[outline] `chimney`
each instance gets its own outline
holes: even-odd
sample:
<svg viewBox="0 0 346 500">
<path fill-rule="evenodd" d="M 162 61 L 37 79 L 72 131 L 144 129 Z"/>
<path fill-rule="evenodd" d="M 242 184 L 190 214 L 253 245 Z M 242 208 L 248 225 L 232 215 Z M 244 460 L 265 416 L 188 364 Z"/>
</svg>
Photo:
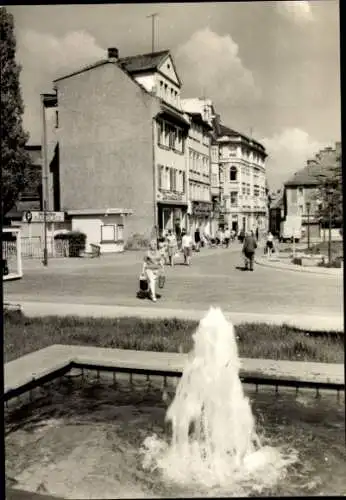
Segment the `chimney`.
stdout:
<svg viewBox="0 0 346 500">
<path fill-rule="evenodd" d="M 117 48 L 113 47 L 107 49 L 108 57 L 109 60 L 112 61 L 117 61 L 119 57 L 119 52 Z"/>
</svg>

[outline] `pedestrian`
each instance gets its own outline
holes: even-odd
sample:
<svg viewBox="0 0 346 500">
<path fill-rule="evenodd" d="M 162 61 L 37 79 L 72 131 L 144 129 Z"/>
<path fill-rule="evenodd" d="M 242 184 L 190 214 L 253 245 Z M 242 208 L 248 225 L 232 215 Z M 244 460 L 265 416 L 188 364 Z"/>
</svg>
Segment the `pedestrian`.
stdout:
<svg viewBox="0 0 346 500">
<path fill-rule="evenodd" d="M 265 249 L 266 249 L 267 256 L 269 259 L 272 253 L 273 253 L 274 247 L 274 242 L 273 244 L 274 238 L 271 232 L 269 231 L 267 235 L 266 241 L 266 245 Z"/>
<path fill-rule="evenodd" d="M 254 263 L 255 251 L 257 247 L 257 244 L 253 231 L 249 232 L 251 233 L 246 233 L 244 240 L 242 252 L 243 252 L 245 260 L 245 270 L 248 270 L 253 271 L 254 269 Z"/>
<path fill-rule="evenodd" d="M 227 226 L 224 233 L 224 244 L 227 249 L 229 246 L 231 235 L 230 231 L 228 227 L 229 226 Z"/>
<path fill-rule="evenodd" d="M 191 261 L 192 249 L 193 242 L 191 236 L 187 234 L 185 230 L 183 230 L 182 235 L 182 247 L 184 258 L 184 264 L 189 266 Z"/>
<path fill-rule="evenodd" d="M 231 241 L 234 241 L 236 237 L 236 232 L 233 228 L 231 231 Z"/>
<path fill-rule="evenodd" d="M 243 243 L 245 236 L 245 232 L 242 228 L 242 230 L 240 230 L 238 235 L 238 239 L 240 243 Z"/>
<path fill-rule="evenodd" d="M 210 240 L 211 240 L 209 231 L 207 226 L 205 226 L 203 234 L 205 244 L 206 248 L 208 246 L 210 246 Z"/>
<path fill-rule="evenodd" d="M 201 240 L 201 236 L 199 228 L 197 227 L 194 234 L 195 246 L 196 253 L 200 251 Z"/>
<path fill-rule="evenodd" d="M 177 240 L 175 234 L 172 233 L 172 229 L 168 231 L 167 240 L 167 245 L 168 261 L 170 266 L 174 268 L 174 258 L 177 251 Z"/>
<path fill-rule="evenodd" d="M 148 283 L 149 291 L 149 295 L 152 301 L 155 302 L 157 301 L 156 292 L 156 283 L 158 278 L 160 274 L 164 277 L 164 262 L 163 257 L 161 253 L 157 247 L 156 240 L 152 240 L 150 243 L 149 248 L 144 258 L 142 270 L 142 274 L 146 277 Z"/>
<path fill-rule="evenodd" d="M 175 233 L 178 246 L 179 249 L 181 246 L 181 236 L 182 231 L 179 218 L 178 220 L 177 218 L 175 225 Z"/>
<path fill-rule="evenodd" d="M 218 246 L 222 244 L 222 240 L 223 238 L 222 239 L 223 234 L 222 236 L 222 231 L 220 227 L 219 227 L 216 233 L 216 245 L 218 245 Z"/>
<path fill-rule="evenodd" d="M 164 260 L 165 265 L 166 264 L 168 260 L 168 254 L 167 241 L 165 236 L 163 232 L 159 237 L 158 242 L 158 248 Z"/>
</svg>

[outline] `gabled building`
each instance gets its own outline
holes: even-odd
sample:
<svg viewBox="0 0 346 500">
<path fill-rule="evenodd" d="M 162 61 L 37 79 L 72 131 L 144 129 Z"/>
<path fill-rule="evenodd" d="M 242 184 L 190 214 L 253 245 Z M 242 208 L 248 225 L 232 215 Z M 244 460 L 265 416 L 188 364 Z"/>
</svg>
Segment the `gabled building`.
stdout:
<svg viewBox="0 0 346 500">
<path fill-rule="evenodd" d="M 188 118 L 181 109 L 180 99 L 181 83 L 170 52 L 166 51 L 120 58 L 117 49 L 110 48 L 106 59 L 56 79 L 54 83 L 57 98 L 59 157 L 59 209 L 66 212 L 72 223 L 72 229 L 79 229 L 87 234 L 88 243 L 100 243 L 103 252 L 118 250 L 128 238 L 135 234 L 149 238 L 162 229 L 173 228 L 177 220 L 183 228 L 187 222 L 187 182 L 185 152 L 185 144 L 190 123 Z"/>
<path fill-rule="evenodd" d="M 305 167 L 294 174 L 284 185 L 284 210 L 285 216 L 297 215 L 302 218 L 303 225 L 307 225 L 309 219 L 310 233 L 312 237 L 319 236 L 320 232 L 320 221 L 318 215 L 319 204 L 323 201 L 319 199 L 319 187 L 322 183 L 322 179 L 332 178 L 334 168 L 341 164 L 341 143 L 337 142 L 334 147 L 327 147 L 321 150 L 312 158 L 308 160 Z"/>
<path fill-rule="evenodd" d="M 265 163 L 267 156 L 265 148 L 258 142 L 222 124 L 218 116 L 214 122 L 214 137 L 212 145 L 212 175 L 215 179 L 212 183 L 213 196 L 217 196 L 217 190 L 219 190 L 220 206 L 220 226 L 226 225 L 237 232 L 241 230 L 254 230 L 258 228 L 260 232 L 266 231 L 268 226 L 268 211 L 266 187 L 266 170 Z M 219 176 L 219 189 L 217 185 L 217 176 Z"/>
<path fill-rule="evenodd" d="M 323 178 L 327 178 L 332 176 L 332 169 L 336 167 L 341 160 L 341 144 L 340 142 L 334 147 L 327 147 L 321 150 L 311 159 L 307 160 L 306 166 L 302 169 L 296 172 L 284 185 L 285 215 L 298 215 L 302 216 L 303 220 L 307 219 L 307 207 L 309 204 L 309 210 L 312 216 L 317 212 L 319 200 L 318 197 L 318 188 L 321 184 Z"/>
</svg>

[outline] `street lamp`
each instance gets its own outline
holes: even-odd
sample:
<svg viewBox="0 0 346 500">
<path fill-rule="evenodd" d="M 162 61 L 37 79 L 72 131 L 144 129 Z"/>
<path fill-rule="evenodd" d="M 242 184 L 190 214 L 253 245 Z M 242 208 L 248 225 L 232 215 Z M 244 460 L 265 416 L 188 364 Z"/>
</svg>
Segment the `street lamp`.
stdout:
<svg viewBox="0 0 346 500">
<path fill-rule="evenodd" d="M 306 204 L 307 212 L 307 216 L 308 234 L 307 233 L 308 240 L 308 252 L 310 249 L 310 209 L 311 205 L 310 202 L 308 202 Z"/>
<path fill-rule="evenodd" d="M 45 107 L 45 94 L 41 94 L 41 100 L 42 122 L 42 139 L 43 161 L 43 168 L 42 172 L 43 176 L 43 200 L 44 222 L 44 240 L 43 263 L 44 266 L 48 266 L 48 260 L 47 237 L 47 217 L 49 189 L 48 178 L 48 168 L 47 145 L 47 129 Z"/>
</svg>

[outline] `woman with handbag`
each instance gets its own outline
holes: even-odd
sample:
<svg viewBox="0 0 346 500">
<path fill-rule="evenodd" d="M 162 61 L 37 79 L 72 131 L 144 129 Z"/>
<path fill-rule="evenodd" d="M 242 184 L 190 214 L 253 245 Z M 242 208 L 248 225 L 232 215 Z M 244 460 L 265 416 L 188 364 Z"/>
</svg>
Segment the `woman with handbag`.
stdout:
<svg viewBox="0 0 346 500">
<path fill-rule="evenodd" d="M 142 270 L 142 274 L 146 277 L 148 284 L 150 297 L 153 302 L 156 302 L 156 282 L 159 277 L 159 285 L 161 289 L 163 287 L 164 277 L 164 259 L 161 253 L 157 248 L 157 244 L 154 239 L 150 244 L 149 249 L 145 255 Z"/>
</svg>

